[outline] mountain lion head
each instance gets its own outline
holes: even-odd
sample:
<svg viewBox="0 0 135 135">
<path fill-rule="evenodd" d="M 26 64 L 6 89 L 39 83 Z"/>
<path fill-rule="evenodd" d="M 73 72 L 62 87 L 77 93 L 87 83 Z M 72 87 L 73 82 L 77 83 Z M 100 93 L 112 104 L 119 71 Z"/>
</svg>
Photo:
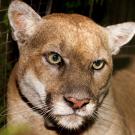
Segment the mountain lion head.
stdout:
<svg viewBox="0 0 135 135">
<path fill-rule="evenodd" d="M 17 1 L 13 1 L 10 6 L 8 14 L 11 27 L 13 31 L 13 38 L 17 41 L 20 54 L 18 64 L 17 81 L 20 93 L 28 102 L 38 110 L 37 113 L 41 113 L 44 118 L 45 122 L 49 121 L 53 125 L 71 130 L 79 128 L 89 120 L 92 120 L 98 113 L 98 109 L 102 103 L 110 87 L 113 63 L 112 65 L 112 55 L 117 54 L 122 46 L 131 40 L 135 32 L 135 23 L 130 22 L 104 27 L 100 26 L 88 18 L 81 15 L 73 14 L 52 14 L 41 18 L 36 12 L 23 2 Z"/>
</svg>

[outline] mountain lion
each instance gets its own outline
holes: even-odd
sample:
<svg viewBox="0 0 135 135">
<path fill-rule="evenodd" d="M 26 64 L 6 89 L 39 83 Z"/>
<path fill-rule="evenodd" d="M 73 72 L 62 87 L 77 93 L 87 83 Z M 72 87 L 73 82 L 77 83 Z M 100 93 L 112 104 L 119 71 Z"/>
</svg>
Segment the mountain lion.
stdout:
<svg viewBox="0 0 135 135">
<path fill-rule="evenodd" d="M 67 135 L 65 134 L 82 135 L 135 135 L 135 106 L 133 107 L 135 95 L 134 89 L 128 91 L 128 87 L 126 87 L 127 91 L 127 96 L 124 101 L 122 96 L 118 94 L 125 92 L 122 88 L 120 93 L 116 88 L 119 88 L 119 82 L 116 84 L 114 89 L 111 89 L 112 75 L 113 64 L 112 61 L 112 56 L 117 54 L 122 46 L 129 42 L 133 37 L 135 33 L 135 22 L 127 22 L 106 27 L 101 27 L 90 19 L 81 15 L 75 14 L 63 14 L 61 13 L 48 15 L 42 18 L 30 7 L 25 3 L 16 0 L 10 4 L 8 12 L 9 21 L 12 28 L 14 41 L 17 41 L 20 54 L 19 59 L 13 70 L 9 80 L 7 96 L 8 116 L 7 120 L 9 125 L 26 125 L 30 127 L 35 135 L 56 135 L 60 134 Z M 128 79 L 131 76 L 122 76 L 129 81 L 133 81 Z M 128 95 L 128 94 L 130 94 L 130 99 Z"/>
</svg>

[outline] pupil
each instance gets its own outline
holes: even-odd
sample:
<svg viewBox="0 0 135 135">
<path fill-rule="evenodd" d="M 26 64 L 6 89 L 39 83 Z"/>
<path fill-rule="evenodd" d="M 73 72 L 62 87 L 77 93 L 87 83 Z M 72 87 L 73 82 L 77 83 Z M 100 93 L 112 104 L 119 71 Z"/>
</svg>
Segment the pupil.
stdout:
<svg viewBox="0 0 135 135">
<path fill-rule="evenodd" d="M 59 56 L 56 54 L 53 55 L 53 60 L 56 61 L 58 60 Z"/>
<path fill-rule="evenodd" d="M 101 61 L 99 60 L 95 62 L 96 66 L 99 66 L 101 63 Z"/>
</svg>

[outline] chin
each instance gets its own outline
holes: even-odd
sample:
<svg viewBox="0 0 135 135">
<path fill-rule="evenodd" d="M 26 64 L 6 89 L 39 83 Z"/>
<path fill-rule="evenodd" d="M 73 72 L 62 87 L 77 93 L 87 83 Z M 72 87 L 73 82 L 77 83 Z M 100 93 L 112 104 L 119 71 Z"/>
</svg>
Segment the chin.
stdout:
<svg viewBox="0 0 135 135">
<path fill-rule="evenodd" d="M 81 117 L 81 116 L 74 114 L 70 114 L 72 115 L 61 116 L 57 116 L 55 119 L 58 126 L 64 128 L 65 129 L 72 130 L 76 130 L 80 128 L 83 124 L 85 122 L 84 118 Z"/>
</svg>

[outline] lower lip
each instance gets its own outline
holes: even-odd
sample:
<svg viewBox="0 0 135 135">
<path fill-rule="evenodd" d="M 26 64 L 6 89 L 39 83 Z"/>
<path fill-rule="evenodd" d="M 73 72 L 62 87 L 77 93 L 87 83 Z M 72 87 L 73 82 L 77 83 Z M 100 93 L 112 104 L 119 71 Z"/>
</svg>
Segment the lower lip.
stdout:
<svg viewBox="0 0 135 135">
<path fill-rule="evenodd" d="M 81 117 L 81 116 L 77 114 L 75 112 L 71 114 L 61 115 L 55 115 L 58 116 L 63 116 L 61 117 L 68 116 L 77 116 Z"/>
</svg>

